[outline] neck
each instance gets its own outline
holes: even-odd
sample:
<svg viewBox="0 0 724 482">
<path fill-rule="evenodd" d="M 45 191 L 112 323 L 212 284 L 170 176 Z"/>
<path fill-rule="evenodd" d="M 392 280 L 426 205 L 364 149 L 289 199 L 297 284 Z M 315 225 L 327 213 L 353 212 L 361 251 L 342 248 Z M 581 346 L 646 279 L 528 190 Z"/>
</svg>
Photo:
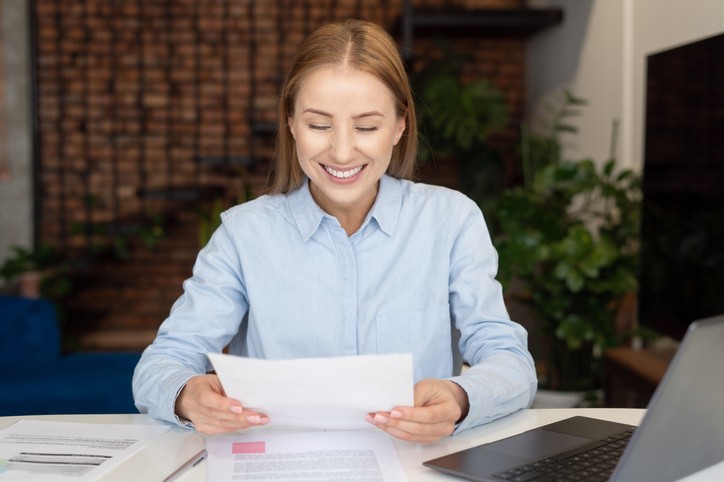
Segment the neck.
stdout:
<svg viewBox="0 0 724 482">
<path fill-rule="evenodd" d="M 350 236 L 359 230 L 375 201 L 377 193 L 377 189 L 375 189 L 373 195 L 368 199 L 360 201 L 355 204 L 343 205 L 331 202 L 323 196 L 318 193 L 313 184 L 310 184 L 310 191 L 315 202 L 327 213 L 333 216 L 337 219 L 344 230 Z"/>
<path fill-rule="evenodd" d="M 355 216 L 348 219 L 337 215 L 334 217 L 336 217 L 347 234 L 348 236 L 352 236 L 356 232 L 357 232 L 362 225 L 364 221 L 364 216 L 360 218 Z"/>
<path fill-rule="evenodd" d="M 372 204 L 368 206 L 352 206 L 348 207 L 342 206 L 337 206 L 327 207 L 318 203 L 323 210 L 337 219 L 344 230 L 350 236 L 359 230 L 363 223 L 370 209 Z"/>
</svg>

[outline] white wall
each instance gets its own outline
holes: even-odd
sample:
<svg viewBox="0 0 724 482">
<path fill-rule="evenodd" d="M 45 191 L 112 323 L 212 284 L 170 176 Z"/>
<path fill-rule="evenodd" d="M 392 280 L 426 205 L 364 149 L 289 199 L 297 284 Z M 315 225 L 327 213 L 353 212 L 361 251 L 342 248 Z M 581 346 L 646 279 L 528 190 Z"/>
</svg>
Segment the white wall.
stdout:
<svg viewBox="0 0 724 482">
<path fill-rule="evenodd" d="M 7 129 L 8 143 L 6 147 L 12 176 L 10 181 L 0 181 L 0 265 L 9 253 L 10 245 L 31 246 L 33 238 L 32 207 L 32 150 L 31 109 L 30 105 L 31 89 L 29 66 L 30 62 L 27 0 L 16 0 L 11 2 L 1 2 L 2 14 L 2 30 L 5 46 L 4 54 L 5 66 L 6 97 L 0 101 L 5 103 L 7 115 Z"/>
<path fill-rule="evenodd" d="M 724 0 L 530 0 L 530 6 L 558 6 L 563 8 L 565 17 L 563 24 L 543 32 L 530 40 L 528 51 L 528 113 L 533 117 L 539 114 L 542 100 L 556 94 L 566 87 L 589 102 L 576 124 L 580 132 L 568 139 L 575 144 L 568 147 L 565 154 L 570 158 L 591 157 L 599 163 L 609 158 L 612 122 L 616 119 L 620 122 L 617 147 L 615 154 L 623 166 L 640 170 L 643 158 L 644 98 L 645 68 L 647 55 L 719 33 L 724 32 Z"/>
</svg>

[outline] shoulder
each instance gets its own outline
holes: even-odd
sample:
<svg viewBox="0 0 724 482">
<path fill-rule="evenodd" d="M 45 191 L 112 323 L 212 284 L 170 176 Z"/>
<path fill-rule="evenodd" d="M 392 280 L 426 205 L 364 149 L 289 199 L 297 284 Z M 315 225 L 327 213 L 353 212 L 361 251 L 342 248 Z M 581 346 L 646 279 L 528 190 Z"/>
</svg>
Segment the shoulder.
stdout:
<svg viewBox="0 0 724 482">
<path fill-rule="evenodd" d="M 221 216 L 223 223 L 232 226 L 242 223 L 246 224 L 256 222 L 273 223 L 285 217 L 285 195 L 281 194 L 264 195 L 246 202 L 230 208 L 222 213 Z"/>
<path fill-rule="evenodd" d="M 454 213 L 459 213 L 462 209 L 465 213 L 476 212 L 480 212 L 477 204 L 464 194 L 456 190 L 441 186 L 402 180 L 401 182 L 402 205 L 413 210 L 421 210 L 444 211 L 451 215 Z"/>
<path fill-rule="evenodd" d="M 485 221 L 481 211 L 477 204 L 464 194 L 456 190 L 440 186 L 401 180 L 397 180 L 395 186 L 399 204 L 394 204 L 399 206 L 394 222 L 401 236 L 423 236 L 436 239 L 453 239 L 463 232 L 467 232 L 473 226 L 485 226 Z"/>
</svg>

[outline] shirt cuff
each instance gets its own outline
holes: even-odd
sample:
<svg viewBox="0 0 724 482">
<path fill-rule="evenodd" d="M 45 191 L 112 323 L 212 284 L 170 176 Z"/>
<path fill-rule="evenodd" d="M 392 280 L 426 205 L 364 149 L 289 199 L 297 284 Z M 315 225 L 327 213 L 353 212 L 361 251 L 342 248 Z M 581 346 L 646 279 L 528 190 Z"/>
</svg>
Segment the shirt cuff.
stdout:
<svg viewBox="0 0 724 482">
<path fill-rule="evenodd" d="M 200 375 L 196 373 L 190 373 L 186 371 L 172 375 L 163 382 L 164 388 L 162 393 L 168 394 L 167 399 L 160 404 L 158 408 L 164 412 L 157 415 L 157 418 L 163 419 L 189 429 L 194 429 L 193 423 L 187 420 L 180 418 L 175 412 L 175 407 L 176 401 L 181 391 L 192 377 Z"/>
<path fill-rule="evenodd" d="M 481 387 L 462 376 L 455 376 L 447 379 L 458 385 L 465 391 L 468 397 L 468 412 L 466 416 L 456 424 L 453 434 L 474 427 L 483 423 L 492 410 L 492 401 L 493 395 L 487 387 Z"/>
</svg>

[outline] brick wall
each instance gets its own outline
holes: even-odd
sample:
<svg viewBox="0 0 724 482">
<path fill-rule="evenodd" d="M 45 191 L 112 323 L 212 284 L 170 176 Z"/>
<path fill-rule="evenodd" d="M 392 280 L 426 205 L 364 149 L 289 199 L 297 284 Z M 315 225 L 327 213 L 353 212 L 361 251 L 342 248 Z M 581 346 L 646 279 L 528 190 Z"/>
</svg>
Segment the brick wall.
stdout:
<svg viewBox="0 0 724 482">
<path fill-rule="evenodd" d="M 315 27 L 328 20 L 353 16 L 377 22 L 394 32 L 402 9 L 402 0 L 313 0 L 305 1 L 179 0 L 157 1 L 135 0 L 35 0 L 34 11 L 37 38 L 36 65 L 41 200 L 39 238 L 85 256 L 126 232 L 135 253 L 128 261 L 91 265 L 68 307 L 72 322 L 79 332 L 95 329 L 155 328 L 162 321 L 190 271 L 198 246 L 187 241 L 195 236 L 197 218 L 193 214 L 212 192 L 232 204 L 248 184 L 255 195 L 265 186 L 268 160 L 273 155 L 273 135 L 254 127 L 275 122 L 277 91 L 299 43 Z M 453 50 L 471 55 L 474 60 L 464 67 L 464 79 L 486 78 L 502 90 L 508 100 L 512 126 L 520 124 L 524 102 L 524 38 L 516 35 L 487 37 L 483 34 L 457 35 L 450 40 Z M 164 217 L 166 234 L 154 255 L 145 255 L 137 237 L 152 215 Z M 510 180 L 516 176 L 514 149 L 518 130 L 514 126 L 492 141 L 504 149 Z M 441 165 L 424 170 L 425 181 L 454 186 L 457 180 L 454 166 Z M 415 70 L 437 53 L 431 38 L 415 37 Z M 480 1 L 480 7 L 521 7 L 521 0 Z M 456 2 L 420 0 L 412 4 L 422 6 L 460 5 Z M 250 158 L 253 162 L 240 168 L 239 163 Z M 121 277 L 109 275 L 109 271 L 126 273 Z"/>
</svg>

